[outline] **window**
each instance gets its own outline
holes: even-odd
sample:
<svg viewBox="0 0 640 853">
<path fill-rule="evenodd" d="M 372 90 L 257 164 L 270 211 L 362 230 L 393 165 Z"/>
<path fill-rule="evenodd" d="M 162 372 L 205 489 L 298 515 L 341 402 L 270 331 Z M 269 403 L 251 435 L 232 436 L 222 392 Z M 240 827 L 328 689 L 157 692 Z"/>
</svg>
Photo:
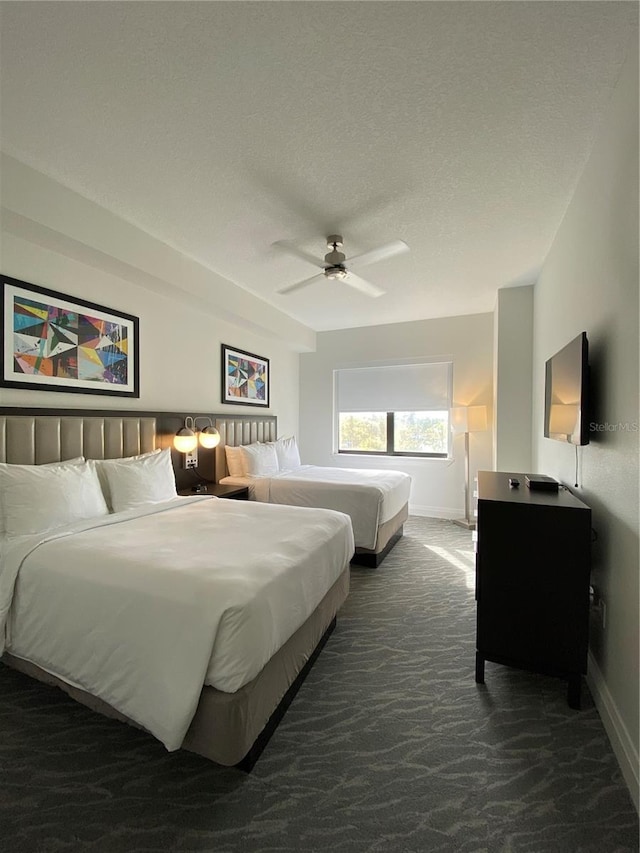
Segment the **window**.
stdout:
<svg viewBox="0 0 640 853">
<path fill-rule="evenodd" d="M 335 371 L 337 411 L 337 447 L 339 453 L 406 456 L 448 457 L 449 451 L 449 411 L 451 404 L 452 362 L 431 362 L 427 363 L 339 369 Z"/>
</svg>

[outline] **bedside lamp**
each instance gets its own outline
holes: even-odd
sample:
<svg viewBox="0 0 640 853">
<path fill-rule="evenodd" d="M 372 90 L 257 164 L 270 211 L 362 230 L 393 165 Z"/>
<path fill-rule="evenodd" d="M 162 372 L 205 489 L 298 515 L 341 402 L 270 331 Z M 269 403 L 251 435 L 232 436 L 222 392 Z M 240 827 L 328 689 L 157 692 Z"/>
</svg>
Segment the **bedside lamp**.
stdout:
<svg viewBox="0 0 640 853">
<path fill-rule="evenodd" d="M 220 434 L 214 426 L 211 418 L 204 416 L 191 417 L 186 416 L 184 426 L 174 435 L 173 444 L 178 451 L 184 454 L 183 461 L 183 467 L 187 469 L 195 469 L 198 465 L 198 443 L 203 447 L 209 449 L 215 448 L 220 442 Z M 198 420 L 207 420 L 209 424 L 200 431 L 196 425 Z"/>
<path fill-rule="evenodd" d="M 469 500 L 470 461 L 469 456 L 469 432 L 485 431 L 487 427 L 487 417 L 486 406 L 480 405 L 478 406 L 464 406 L 452 408 L 450 412 L 451 426 L 454 433 L 464 433 L 465 439 L 465 515 L 464 519 L 454 519 L 454 523 L 467 529 L 475 529 L 475 523 L 471 516 Z"/>
<path fill-rule="evenodd" d="M 186 416 L 184 425 L 176 434 L 173 440 L 173 444 L 176 449 L 183 454 L 183 468 L 193 468 L 197 467 L 197 448 L 198 440 L 194 430 L 194 421 L 192 417 Z"/>
<path fill-rule="evenodd" d="M 207 420 L 209 424 L 200 431 L 198 431 L 197 435 L 200 445 L 208 449 L 215 448 L 220 442 L 220 435 L 218 431 L 214 426 L 211 418 L 203 416 L 194 418 L 194 424 L 199 420 Z"/>
</svg>

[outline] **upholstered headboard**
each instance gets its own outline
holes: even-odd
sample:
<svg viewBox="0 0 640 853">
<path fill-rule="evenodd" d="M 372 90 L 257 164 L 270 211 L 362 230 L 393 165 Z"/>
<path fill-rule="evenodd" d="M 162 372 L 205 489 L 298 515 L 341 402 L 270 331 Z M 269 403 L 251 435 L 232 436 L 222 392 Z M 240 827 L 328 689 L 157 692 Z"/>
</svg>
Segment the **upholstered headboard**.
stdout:
<svg viewBox="0 0 640 853">
<path fill-rule="evenodd" d="M 244 445 L 256 442 L 264 442 L 275 441 L 277 437 L 277 417 L 273 415 L 255 416 L 244 415 L 240 416 L 215 416 L 214 424 L 221 437 L 220 443 L 216 448 L 215 464 L 216 482 L 228 475 L 228 471 L 226 462 L 225 445 L 236 446 Z"/>
<path fill-rule="evenodd" d="M 156 418 L 139 416 L 134 413 L 124 416 L 97 413 L 82 415 L 60 412 L 52 409 L 51 413 L 33 414 L 29 409 L 15 410 L 0 409 L 0 461 L 16 464 L 42 464 L 82 456 L 95 459 L 118 458 L 146 452 L 156 448 Z"/>
<path fill-rule="evenodd" d="M 197 475 L 182 468 L 182 456 L 172 447 L 174 434 L 184 424 L 185 414 L 169 412 L 122 412 L 103 410 L 59 409 L 0 407 L 0 461 L 16 464 L 42 464 L 82 456 L 95 459 L 114 458 L 140 454 L 159 447 L 172 449 L 172 457 L 178 488 L 188 488 L 196 481 L 196 477 L 219 480 L 227 475 L 225 444 L 236 446 L 259 441 L 274 441 L 277 436 L 277 417 L 273 415 L 194 415 L 211 418 L 221 435 L 221 442 L 215 450 L 199 449 L 200 462 Z"/>
</svg>

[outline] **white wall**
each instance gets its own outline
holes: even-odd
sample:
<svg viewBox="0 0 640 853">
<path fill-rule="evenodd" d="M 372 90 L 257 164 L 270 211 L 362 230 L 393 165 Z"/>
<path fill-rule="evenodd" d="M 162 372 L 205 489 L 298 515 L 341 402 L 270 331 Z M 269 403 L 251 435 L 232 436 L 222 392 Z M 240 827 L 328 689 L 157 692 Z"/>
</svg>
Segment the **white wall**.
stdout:
<svg viewBox="0 0 640 853">
<path fill-rule="evenodd" d="M 583 330 L 589 338 L 594 410 L 593 421 L 615 425 L 615 429 L 591 433 L 591 443 L 582 449 L 578 496 L 592 507 L 592 522 L 598 538 L 593 547 L 593 581 L 606 602 L 606 627 L 592 618 L 590 645 L 590 685 L 637 805 L 638 801 L 639 680 L 639 441 L 638 232 L 638 54 L 636 33 L 627 60 L 590 157 L 534 290 L 534 460 L 536 469 L 574 487 L 574 448 L 542 437 L 544 361 Z M 616 428 L 625 423 L 632 432 Z"/>
<path fill-rule="evenodd" d="M 396 457 L 385 459 L 333 454 L 333 371 L 337 368 L 358 364 L 400 360 L 447 358 L 454 362 L 454 403 L 461 405 L 483 404 L 487 406 L 490 426 L 492 401 L 492 338 L 493 318 L 490 313 L 318 333 L 316 352 L 300 354 L 300 428 L 299 441 L 303 463 L 347 467 L 388 468 L 405 471 L 413 477 L 410 507 L 411 513 L 451 518 L 464 516 L 464 436 L 454 438 L 454 460 L 436 460 Z M 470 435 L 470 462 L 472 471 L 492 468 L 490 431 Z"/>
<path fill-rule="evenodd" d="M 531 460 L 533 301 L 533 285 L 499 288 L 494 315 L 494 434 L 493 457 L 495 470 L 516 473 L 526 473 L 532 471 Z"/>
<path fill-rule="evenodd" d="M 299 349 L 315 345 L 315 333 L 263 302 L 91 202 L 11 158 L 2 158 L 3 204 L 1 263 L 4 274 L 137 316 L 140 321 L 140 398 L 0 388 L 1 405 L 119 409 L 206 411 L 247 414 L 258 409 L 221 404 L 221 342 L 270 358 L 271 380 L 270 408 L 259 411 L 278 415 L 280 431 L 293 432 L 298 430 Z"/>
</svg>

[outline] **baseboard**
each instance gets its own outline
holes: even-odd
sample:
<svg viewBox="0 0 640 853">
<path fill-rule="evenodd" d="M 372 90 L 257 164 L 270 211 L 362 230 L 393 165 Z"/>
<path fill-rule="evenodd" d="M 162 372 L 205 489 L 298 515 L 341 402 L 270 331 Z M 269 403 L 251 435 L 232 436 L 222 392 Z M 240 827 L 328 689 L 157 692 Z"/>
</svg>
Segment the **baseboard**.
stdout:
<svg viewBox="0 0 640 853">
<path fill-rule="evenodd" d="M 453 507 L 449 508 L 424 506 L 409 504 L 409 514 L 421 517 L 429 517 L 445 519 L 452 519 L 464 516 L 464 509 Z"/>
<path fill-rule="evenodd" d="M 593 655 L 589 651 L 587 681 L 604 726 L 619 764 L 636 810 L 640 813 L 640 797 L 639 754 L 618 711 L 616 704 L 610 692 L 600 669 Z"/>
</svg>

